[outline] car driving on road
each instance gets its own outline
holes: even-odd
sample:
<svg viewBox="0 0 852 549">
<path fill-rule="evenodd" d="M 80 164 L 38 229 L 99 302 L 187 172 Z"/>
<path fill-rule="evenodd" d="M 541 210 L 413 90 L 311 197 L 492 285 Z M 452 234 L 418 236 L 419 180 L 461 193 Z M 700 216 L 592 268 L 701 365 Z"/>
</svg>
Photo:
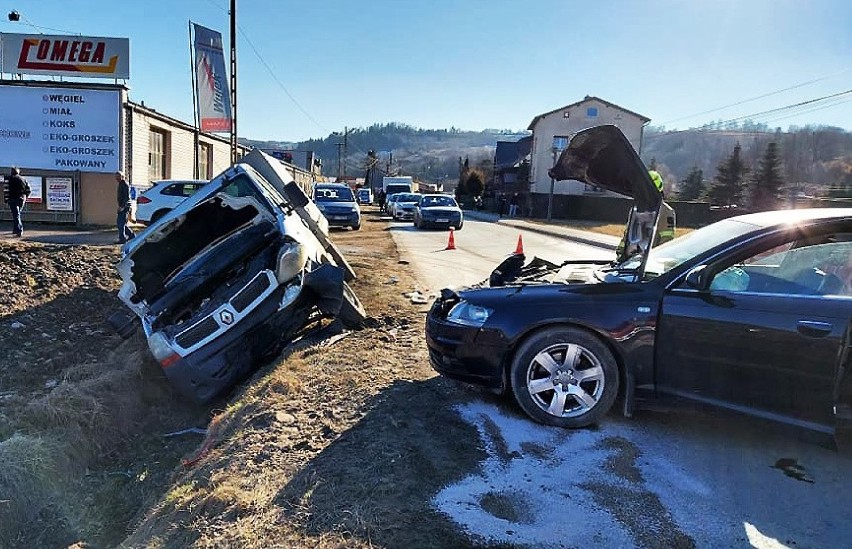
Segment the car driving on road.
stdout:
<svg viewBox="0 0 852 549">
<path fill-rule="evenodd" d="M 420 201 L 415 205 L 413 222 L 415 227 L 420 228 L 436 227 L 447 228 L 453 227 L 457 230 L 461 230 L 463 226 L 463 214 L 456 201 L 452 196 L 439 194 L 427 194 L 421 196 Z"/>
<path fill-rule="evenodd" d="M 530 417 L 544 424 L 573 428 L 587 426 L 601 419 L 621 394 L 625 413 L 630 416 L 638 397 L 675 396 L 837 435 L 852 426 L 852 363 L 850 357 L 852 326 L 852 209 L 818 209 L 762 212 L 726 219 L 651 249 L 661 198 L 631 145 L 615 126 L 601 126 L 577 133 L 550 173 L 557 180 L 573 179 L 634 197 L 636 208 L 627 231 L 628 257 L 623 261 L 566 261 L 560 265 L 519 255 L 508 258 L 492 274 L 487 287 L 443 291 L 428 313 L 426 333 L 432 367 L 446 376 L 511 394 Z"/>
<path fill-rule="evenodd" d="M 415 205 L 419 202 L 421 195 L 416 193 L 397 193 L 391 207 L 391 215 L 396 220 L 412 220 L 414 216 Z"/>
</svg>

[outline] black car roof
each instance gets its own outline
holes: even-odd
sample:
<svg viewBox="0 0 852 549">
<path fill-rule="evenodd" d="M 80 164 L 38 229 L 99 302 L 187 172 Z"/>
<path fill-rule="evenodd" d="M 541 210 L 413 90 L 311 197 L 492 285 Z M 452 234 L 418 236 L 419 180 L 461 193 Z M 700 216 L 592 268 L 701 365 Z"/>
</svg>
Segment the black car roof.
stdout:
<svg viewBox="0 0 852 549">
<path fill-rule="evenodd" d="M 761 227 L 769 227 L 778 225 L 795 224 L 810 221 L 829 219 L 841 219 L 848 218 L 852 219 L 852 208 L 808 208 L 810 209 L 781 210 L 753 213 L 734 217 L 735 220 Z"/>
</svg>

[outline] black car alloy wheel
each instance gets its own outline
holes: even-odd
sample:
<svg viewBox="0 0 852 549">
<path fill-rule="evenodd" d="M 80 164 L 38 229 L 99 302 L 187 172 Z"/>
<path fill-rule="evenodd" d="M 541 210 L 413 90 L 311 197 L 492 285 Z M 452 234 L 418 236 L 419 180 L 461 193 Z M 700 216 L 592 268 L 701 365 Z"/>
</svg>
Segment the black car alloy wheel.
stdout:
<svg viewBox="0 0 852 549">
<path fill-rule="evenodd" d="M 520 346 L 511 365 L 510 373 L 512 390 L 519 405 L 533 419 L 544 424 L 568 428 L 581 428 L 597 422 L 611 407 L 617 395 L 619 380 L 618 369 L 613 355 L 603 343 L 593 335 L 581 329 L 566 327 L 557 327 L 543 330 L 535 334 Z"/>
</svg>

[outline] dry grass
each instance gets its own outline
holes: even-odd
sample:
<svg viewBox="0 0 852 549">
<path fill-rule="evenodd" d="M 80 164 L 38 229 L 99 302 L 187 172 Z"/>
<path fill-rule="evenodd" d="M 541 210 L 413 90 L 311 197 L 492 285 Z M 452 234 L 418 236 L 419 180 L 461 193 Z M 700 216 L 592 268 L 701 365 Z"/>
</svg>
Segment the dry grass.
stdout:
<svg viewBox="0 0 852 549">
<path fill-rule="evenodd" d="M 423 312 L 401 296 L 415 287 L 417 282 L 401 264 L 384 223 L 366 222 L 359 233 L 336 233 L 332 235 L 360 276 L 352 285 L 372 317 L 366 328 L 329 345 L 291 346 L 269 367 L 257 372 L 216 419 L 221 428 L 210 438 L 211 450 L 191 469 L 178 472 L 174 480 L 176 488 L 164 496 L 124 544 L 130 547 L 317 547 L 323 549 L 342 547 L 464 547 L 468 544 L 442 516 L 431 510 L 428 499 L 445 483 L 470 471 L 480 456 L 476 450 L 458 448 L 457 436 L 475 437 L 475 433 L 451 411 L 452 386 L 431 372 L 423 340 Z M 399 279 L 396 285 L 385 284 L 392 275 Z"/>
<path fill-rule="evenodd" d="M 620 237 L 624 235 L 625 225 L 622 223 L 611 223 L 590 221 L 570 220 L 555 220 L 550 223 L 575 229 L 588 231 L 611 236 Z M 696 229 L 679 227 L 676 230 L 676 237 L 682 236 L 695 230 Z M 546 223 L 534 220 L 527 220 L 531 223 L 545 225 Z"/>
</svg>

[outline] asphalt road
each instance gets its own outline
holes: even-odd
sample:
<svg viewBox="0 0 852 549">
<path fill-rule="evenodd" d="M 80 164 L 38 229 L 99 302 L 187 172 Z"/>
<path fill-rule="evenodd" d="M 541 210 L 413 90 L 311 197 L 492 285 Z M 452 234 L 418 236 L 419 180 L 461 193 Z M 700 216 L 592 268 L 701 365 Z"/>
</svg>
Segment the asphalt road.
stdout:
<svg viewBox="0 0 852 549">
<path fill-rule="evenodd" d="M 554 262 L 559 262 L 569 259 L 606 259 L 614 256 L 613 252 L 595 247 L 495 223 L 466 219 L 462 231 L 453 231 L 455 250 L 448 250 L 449 230 L 418 230 L 409 222 L 394 222 L 390 224 L 390 229 L 403 258 L 414 265 L 424 285 L 421 291 L 435 292 L 445 287 L 457 287 L 474 284 L 486 278 L 497 265 L 516 250 L 518 239 L 522 237 L 523 248 L 528 259 L 535 256 Z"/>
<path fill-rule="evenodd" d="M 547 547 L 609 546 L 614 547 L 848 547 L 852 538 L 852 456 L 838 453 L 824 439 L 749 417 L 690 406 L 647 407 L 628 420 L 615 410 L 595 429 L 568 431 L 533 424 L 510 402 L 484 394 L 458 406 L 456 411 L 480 432 L 480 441 L 468 441 L 485 449 L 488 456 L 469 476 L 437 493 L 432 504 L 477 541 Z M 393 223 L 390 229 L 399 248 L 429 290 L 483 281 L 497 263 L 516 248 L 519 229 L 469 220 L 455 235 L 456 250 L 446 250 L 448 231 L 416 231 L 408 223 Z M 608 257 L 612 252 L 532 233 L 522 233 L 526 253 L 552 260 L 586 257 Z"/>
</svg>

